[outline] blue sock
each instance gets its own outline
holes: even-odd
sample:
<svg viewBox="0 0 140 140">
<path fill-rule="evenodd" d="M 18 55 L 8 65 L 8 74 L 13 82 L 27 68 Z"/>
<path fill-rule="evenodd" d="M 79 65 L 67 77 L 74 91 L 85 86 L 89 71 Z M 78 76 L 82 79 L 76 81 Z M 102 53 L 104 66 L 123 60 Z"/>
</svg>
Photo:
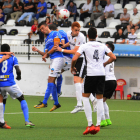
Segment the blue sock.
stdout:
<svg viewBox="0 0 140 140">
<path fill-rule="evenodd" d="M 29 122 L 29 120 L 27 119 L 29 119 L 28 106 L 26 101 L 24 100 L 23 100 L 19 103 L 21 103 L 21 108 L 23 112 L 25 120 L 25 121 Z"/>
<path fill-rule="evenodd" d="M 43 102 L 43 104 L 47 104 L 48 99 L 50 95 L 53 91 L 54 85 L 56 84 L 52 83 L 48 83 L 48 84 L 45 94 Z"/>
<path fill-rule="evenodd" d="M 3 114 L 5 111 L 5 104 L 3 104 Z"/>
<path fill-rule="evenodd" d="M 57 90 L 56 85 L 54 85 L 52 95 L 54 101 L 54 105 L 58 105 L 59 104 L 58 99 Z"/>
<path fill-rule="evenodd" d="M 61 92 L 62 80 L 63 82 L 62 73 L 57 79 L 57 93 L 59 93 L 60 95 Z"/>
</svg>

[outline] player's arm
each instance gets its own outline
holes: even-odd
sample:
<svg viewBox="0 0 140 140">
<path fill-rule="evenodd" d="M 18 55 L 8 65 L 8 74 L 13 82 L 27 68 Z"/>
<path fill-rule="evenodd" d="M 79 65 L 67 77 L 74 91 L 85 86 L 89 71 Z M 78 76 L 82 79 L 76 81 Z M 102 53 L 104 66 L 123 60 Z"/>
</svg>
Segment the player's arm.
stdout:
<svg viewBox="0 0 140 140">
<path fill-rule="evenodd" d="M 107 55 L 111 58 L 107 59 L 109 60 L 104 63 L 104 67 L 109 64 L 116 60 L 116 56 L 111 52 L 110 51 Z"/>
<path fill-rule="evenodd" d="M 76 53 L 79 47 L 80 46 L 74 46 L 76 47 L 72 50 L 63 49 L 57 46 L 56 49 L 56 51 L 63 52 L 63 53 L 74 54 Z"/>
<path fill-rule="evenodd" d="M 32 49 L 34 52 L 38 52 L 40 55 L 44 56 L 45 53 L 39 50 L 34 46 L 33 45 Z"/>
<path fill-rule="evenodd" d="M 16 78 L 17 80 L 21 80 L 21 71 L 19 67 L 19 66 L 16 65 L 15 68 L 17 76 Z"/>
<path fill-rule="evenodd" d="M 61 47 L 64 48 L 71 46 L 69 44 L 69 43 L 69 42 L 65 44 Z"/>
<path fill-rule="evenodd" d="M 5 60 L 6 60 L 12 56 L 10 55 L 5 55 L 0 59 L 0 63 L 1 63 Z"/>
<path fill-rule="evenodd" d="M 3 54 L 10 55 L 14 55 L 14 53 L 12 52 L 0 52 L 0 54 L 2 54 L 5 55 Z"/>
<path fill-rule="evenodd" d="M 72 60 L 71 67 L 71 73 L 74 74 L 75 74 L 76 70 L 77 71 L 75 67 L 75 66 L 77 59 L 82 55 L 78 52 L 76 52 L 76 54 L 74 56 Z"/>
</svg>

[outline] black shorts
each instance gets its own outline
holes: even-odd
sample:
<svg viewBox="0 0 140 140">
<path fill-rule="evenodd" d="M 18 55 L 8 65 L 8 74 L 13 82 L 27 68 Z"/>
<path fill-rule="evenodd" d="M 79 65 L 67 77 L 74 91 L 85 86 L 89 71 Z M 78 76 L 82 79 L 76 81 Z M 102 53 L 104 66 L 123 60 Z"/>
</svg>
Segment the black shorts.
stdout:
<svg viewBox="0 0 140 140">
<path fill-rule="evenodd" d="M 86 66 L 85 59 L 81 57 L 82 58 L 78 58 L 76 63 L 75 67 L 77 70 L 77 72 L 78 73 L 74 74 L 74 76 L 78 76 L 79 77 L 84 78 L 84 77 L 86 74 Z"/>
<path fill-rule="evenodd" d="M 105 88 L 103 97 L 109 98 L 110 99 L 112 97 L 113 93 L 115 90 L 117 86 L 117 84 L 116 80 L 108 80 L 110 81 L 105 81 Z"/>
<path fill-rule="evenodd" d="M 99 94 L 103 94 L 104 93 L 105 81 L 105 76 L 86 76 L 84 79 L 83 88 L 83 92 L 85 93 L 89 93 L 96 94 L 94 93 Z"/>
</svg>

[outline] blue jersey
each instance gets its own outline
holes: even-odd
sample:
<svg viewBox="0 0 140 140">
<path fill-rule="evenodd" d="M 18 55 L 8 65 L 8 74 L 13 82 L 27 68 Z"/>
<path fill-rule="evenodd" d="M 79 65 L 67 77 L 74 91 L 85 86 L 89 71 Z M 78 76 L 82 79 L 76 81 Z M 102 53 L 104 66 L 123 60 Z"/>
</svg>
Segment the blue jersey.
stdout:
<svg viewBox="0 0 140 140">
<path fill-rule="evenodd" d="M 52 49 L 54 45 L 54 38 L 59 38 L 61 41 L 61 35 L 56 31 L 51 31 L 47 36 L 46 40 L 45 41 L 45 50 L 51 51 L 50 50 Z M 55 52 L 51 54 L 50 55 L 51 60 L 52 59 L 60 57 L 63 57 L 63 53 L 61 52 L 55 51 L 57 52 Z"/>
<path fill-rule="evenodd" d="M 68 40 L 67 33 L 62 30 L 57 31 L 59 32 L 62 37 L 62 40 L 65 40 L 65 44 L 69 42 Z M 63 53 L 63 55 L 71 58 L 74 56 L 71 54 Z M 70 47 L 71 46 L 67 47 L 64 49 L 71 50 Z"/>
<path fill-rule="evenodd" d="M 10 58 L 6 60 L 1 63 L 0 64 L 0 87 L 2 87 L 11 86 L 16 84 L 14 79 L 13 68 L 14 66 L 18 65 L 18 61 L 16 57 L 15 56 L 11 56 Z M 3 55 L 0 55 L 0 59 L 1 59 Z"/>
</svg>

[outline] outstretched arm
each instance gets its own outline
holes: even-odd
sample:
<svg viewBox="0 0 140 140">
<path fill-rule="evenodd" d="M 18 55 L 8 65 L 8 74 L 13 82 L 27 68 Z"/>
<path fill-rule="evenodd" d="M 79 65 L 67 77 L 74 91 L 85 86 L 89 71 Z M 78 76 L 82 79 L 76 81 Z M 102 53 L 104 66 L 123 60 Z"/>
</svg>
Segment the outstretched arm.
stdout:
<svg viewBox="0 0 140 140">
<path fill-rule="evenodd" d="M 6 60 L 12 56 L 10 55 L 5 55 L 0 59 L 0 63 L 1 63 L 5 60 Z"/>
</svg>

